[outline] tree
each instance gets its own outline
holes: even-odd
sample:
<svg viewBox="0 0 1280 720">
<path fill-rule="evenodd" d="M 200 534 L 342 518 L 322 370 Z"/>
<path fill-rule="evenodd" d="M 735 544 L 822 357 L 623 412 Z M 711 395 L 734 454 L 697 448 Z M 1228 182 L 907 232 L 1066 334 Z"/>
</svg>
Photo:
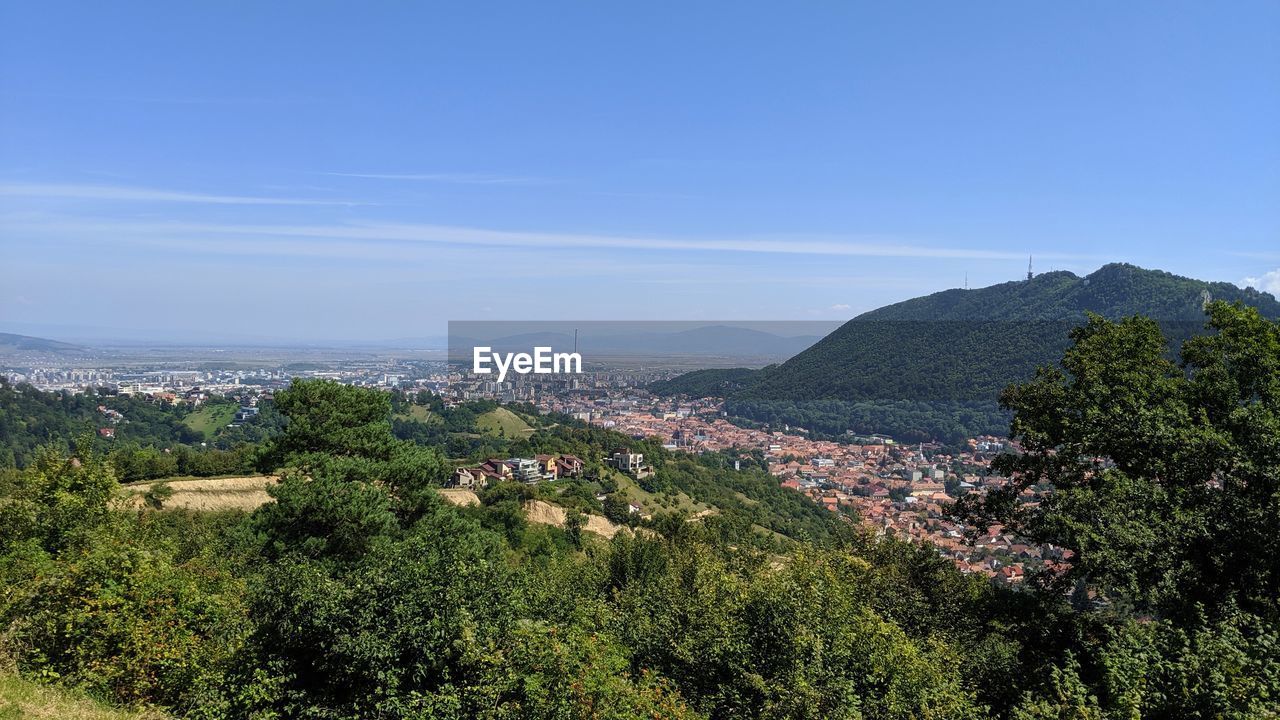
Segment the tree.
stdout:
<svg viewBox="0 0 1280 720">
<path fill-rule="evenodd" d="M 1210 333 L 1185 342 L 1180 364 L 1168 358 L 1164 336 L 1155 321 L 1137 316 L 1114 323 L 1095 315 L 1071 333 L 1072 347 L 1065 352 L 1061 367 L 1043 367 L 1032 381 L 1006 389 L 1001 402 L 1015 413 L 1011 430 L 1023 453 L 998 457 L 994 468 L 1012 479 L 1008 486 L 982 497 L 968 496 L 956 504 L 961 518 L 982 529 L 995 522 L 1031 540 L 1067 547 L 1075 553 L 1065 572 L 1045 577 L 1045 588 L 1061 593 L 1080 579 L 1142 612 L 1191 617 L 1203 606 L 1214 616 L 1235 606 L 1276 619 L 1280 592 L 1280 328 L 1252 308 L 1215 302 L 1208 307 Z M 1047 484 L 1053 490 L 1035 506 L 1018 502 L 1022 490 Z"/>
<path fill-rule="evenodd" d="M 436 449 L 396 439 L 390 422 L 391 404 L 388 394 L 374 389 L 354 387 L 327 380 L 296 380 L 276 397 L 275 406 L 289 420 L 285 430 L 274 442 L 270 451 L 263 454 L 262 469 L 271 470 L 282 465 L 293 468 L 311 477 L 327 471 L 348 481 L 381 483 L 399 492 L 409 507 L 431 501 L 421 498 L 422 493 L 440 485 L 450 467 Z"/>
<path fill-rule="evenodd" d="M 68 457 L 53 447 L 46 447 L 39 450 L 31 467 L 17 475 L 12 493 L 6 500 L 0 500 L 0 555 L 8 552 L 16 545 L 29 541 L 47 552 L 57 552 L 84 540 L 85 534 L 108 521 L 111 500 L 118 485 L 111 465 L 99 455 L 87 451 L 80 457 Z M 79 444 L 82 448 L 90 446 L 88 438 L 83 438 Z"/>
<path fill-rule="evenodd" d="M 583 545 L 583 530 L 585 523 L 585 517 L 581 512 L 575 509 L 572 509 L 566 512 L 565 525 L 565 530 L 574 548 L 581 549 Z"/>
<path fill-rule="evenodd" d="M 391 407 L 389 396 L 382 392 L 346 385 L 332 380 L 298 379 L 275 396 L 275 408 L 289 418 L 283 434 L 274 442 L 278 461 L 292 456 L 318 453 L 333 456 L 356 456 L 381 459 L 387 459 L 391 453 L 394 440 L 390 425 Z"/>
<path fill-rule="evenodd" d="M 330 464 L 315 470 L 310 478 L 297 473 L 286 473 L 278 484 L 268 490 L 276 500 L 259 508 L 252 517 L 253 527 L 264 537 L 264 551 L 270 558 L 294 553 L 313 558 L 351 561 L 368 552 L 379 538 L 394 536 L 400 529 L 391 498 L 383 487 L 344 475 Z"/>
<path fill-rule="evenodd" d="M 492 705 L 483 676 L 499 659 L 493 651 L 510 624 L 513 608 L 511 587 L 496 536 L 459 517 L 452 508 L 444 508 L 420 520 L 405 538 L 376 543 L 368 551 L 339 565 L 290 554 L 270 566 L 260 589 L 251 596 L 251 610 L 258 624 L 238 662 L 234 683 L 246 686 L 234 701 L 238 716 L 365 717 L 476 717 L 482 704 Z"/>
<path fill-rule="evenodd" d="M 148 514 L 112 512 L 117 484 L 110 464 L 100 456 L 86 451 L 69 458 L 49 446 L 36 453 L 34 463 L 19 474 L 9 495 L 0 498 L 0 640 L 21 671 L 82 686 L 120 702 L 170 705 L 196 703 L 215 681 L 216 667 L 237 639 L 240 616 L 238 585 L 224 570 L 200 557 L 179 557 L 144 528 Z"/>
<path fill-rule="evenodd" d="M 602 507 L 604 516 L 611 521 L 618 524 L 629 524 L 634 520 L 630 511 L 629 503 L 626 499 L 615 494 L 608 494 L 602 504 Z"/>
</svg>

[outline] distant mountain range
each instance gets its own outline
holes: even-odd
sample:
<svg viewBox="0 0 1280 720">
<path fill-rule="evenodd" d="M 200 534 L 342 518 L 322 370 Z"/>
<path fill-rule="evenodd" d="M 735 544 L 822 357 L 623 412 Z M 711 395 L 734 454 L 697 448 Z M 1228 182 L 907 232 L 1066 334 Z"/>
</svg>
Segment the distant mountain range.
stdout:
<svg viewBox="0 0 1280 720">
<path fill-rule="evenodd" d="M 87 348 L 73 344 L 41 338 L 9 333 L 0 333 L 0 356 L 47 354 L 48 355 L 83 355 L 90 352 Z"/>
<path fill-rule="evenodd" d="M 638 323 L 595 323 L 578 338 L 577 346 L 586 359 L 689 357 L 718 359 L 730 362 L 777 362 L 792 356 L 821 339 L 821 334 L 782 335 L 751 328 L 718 324 L 690 327 L 688 321 Z M 464 350 L 465 357 L 454 358 L 469 361 L 473 346 L 488 346 L 499 352 L 528 352 L 537 346 L 548 346 L 559 352 L 572 351 L 576 342 L 571 332 L 530 332 L 485 339 L 466 337 L 425 337 L 392 339 L 381 341 L 327 341 L 303 344 L 284 341 L 269 346 L 283 349 L 349 351 L 378 351 L 454 348 Z M 233 345 L 202 344 L 178 345 L 150 344 L 137 341 L 105 341 L 97 348 L 20 334 L 0 333 L 0 357 L 31 355 L 83 356 L 102 353 L 106 347 L 115 352 L 143 352 L 162 350 L 168 355 L 185 348 L 240 347 Z M 810 332 L 823 333 L 835 324 L 802 321 L 795 323 L 775 323 L 781 329 L 805 328 Z M 653 330 L 663 326 L 680 327 L 671 331 Z M 248 344 L 241 349 L 251 349 L 260 345 Z M 627 329 L 642 324 L 643 330 Z"/>
<path fill-rule="evenodd" d="M 724 325 L 711 325 L 668 332 L 655 331 L 627 332 L 623 330 L 628 323 L 620 321 L 614 329 L 581 334 L 576 341 L 576 346 L 588 361 L 593 357 L 616 357 L 707 356 L 782 360 L 796 354 L 821 339 L 820 335 L 784 336 L 750 328 Z M 571 351 L 576 347 L 573 334 L 559 332 L 532 332 L 487 339 L 456 335 L 450 339 L 451 357 L 459 362 L 469 360 L 472 347 L 487 346 L 498 352 L 528 352 L 536 346 L 550 347 L 557 352 Z"/>
<path fill-rule="evenodd" d="M 1223 283 L 1211 283 L 1123 264 L 1110 264 L 1083 278 L 1068 272 L 1051 272 L 1026 280 L 971 290 L 954 289 L 902 302 L 862 314 L 782 364 L 758 370 L 701 370 L 650 386 L 658 394 L 727 395 L 729 409 L 754 419 L 802 424 L 829 432 L 902 430 L 902 415 L 917 413 L 909 403 L 929 405 L 925 415 L 972 416 L 963 421 L 939 417 L 911 422 L 935 427 L 906 427 L 915 436 L 958 435 L 974 430 L 1001 430 L 1004 420 L 996 410 L 998 394 L 1006 385 L 1032 377 L 1037 366 L 1056 362 L 1068 344 L 1067 331 L 1084 320 L 1087 310 L 1113 319 L 1138 314 L 1159 319 L 1175 343 L 1203 327 L 1205 300 L 1238 301 L 1258 308 L 1268 318 L 1280 318 L 1280 305 L 1272 295 Z M 885 413 L 898 419 L 884 421 Z"/>
</svg>

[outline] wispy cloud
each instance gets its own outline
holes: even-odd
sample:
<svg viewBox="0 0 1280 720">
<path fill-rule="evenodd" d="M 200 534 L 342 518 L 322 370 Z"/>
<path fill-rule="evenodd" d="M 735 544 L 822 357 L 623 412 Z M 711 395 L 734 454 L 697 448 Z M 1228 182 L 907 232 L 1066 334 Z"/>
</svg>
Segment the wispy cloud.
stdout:
<svg viewBox="0 0 1280 720">
<path fill-rule="evenodd" d="M 432 182 L 452 184 L 489 185 L 524 185 L 545 184 L 550 181 L 542 178 L 480 173 L 387 173 L 365 172 L 326 172 L 325 175 L 341 177 L 384 180 Z"/>
<path fill-rule="evenodd" d="M 181 249 L 191 241 L 175 239 L 200 237 L 208 239 L 218 236 L 246 239 L 305 239 L 313 242 L 296 244 L 301 253 L 310 244 L 316 254 L 334 254 L 335 247 L 322 247 L 332 240 L 358 257 L 380 244 L 394 244 L 402 250 L 405 245 L 439 245 L 552 249 L 652 250 L 657 251 L 807 255 L 824 256 L 941 259 L 1021 260 L 1025 252 L 934 246 L 897 242 L 889 238 L 869 237 L 827 238 L 770 236 L 719 239 L 655 237 L 505 230 L 424 224 L 387 224 L 383 223 L 310 225 L 226 224 L 179 222 L 58 221 L 6 222 L 7 229 L 65 236 L 102 237 L 110 233 L 121 241 L 146 236 L 159 243 L 171 242 L 174 249 Z M 1076 256 L 1036 253 L 1039 258 L 1071 258 Z"/>
<path fill-rule="evenodd" d="M 132 105 L 143 104 L 209 106 L 276 106 L 319 103 L 324 101 L 320 98 L 285 95 L 237 96 L 163 95 L 117 95 L 32 92 L 34 93 L 14 93 L 13 97 L 23 100 L 62 100 L 96 104 L 107 103 L 116 103 Z"/>
<path fill-rule="evenodd" d="M 1280 269 L 1276 269 L 1265 273 L 1259 277 L 1249 277 L 1244 279 L 1240 284 L 1245 287 L 1251 287 L 1271 294 L 1280 297 Z"/>
<path fill-rule="evenodd" d="M 238 205 L 351 206 L 367 204 L 353 201 L 208 194 L 128 186 L 30 183 L 0 183 L 0 196 L 54 199 L 71 199 L 134 202 L 155 202 Z"/>
</svg>

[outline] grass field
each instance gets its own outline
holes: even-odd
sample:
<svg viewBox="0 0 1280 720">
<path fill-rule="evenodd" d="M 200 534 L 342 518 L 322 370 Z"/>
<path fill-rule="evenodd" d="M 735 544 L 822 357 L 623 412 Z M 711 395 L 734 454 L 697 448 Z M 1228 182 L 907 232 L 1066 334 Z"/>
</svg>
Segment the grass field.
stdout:
<svg viewBox="0 0 1280 720">
<path fill-rule="evenodd" d="M 664 506 L 661 502 L 663 495 L 649 492 L 640 487 L 631 476 L 613 469 L 605 469 L 605 473 L 616 481 L 621 494 L 626 496 L 628 500 L 642 507 L 644 513 L 651 514 L 661 511 L 683 511 L 692 516 L 704 514 L 713 509 L 710 505 L 694 500 L 682 491 L 677 491 L 672 503 Z"/>
<path fill-rule="evenodd" d="M 236 406 L 232 404 L 216 404 L 205 406 L 189 414 L 183 419 L 183 423 L 193 430 L 200 433 L 207 439 L 211 439 L 217 431 L 231 422 L 234 418 L 236 411 Z"/>
<path fill-rule="evenodd" d="M 272 500 L 266 489 L 278 480 L 275 476 L 225 476 L 213 478 L 173 477 L 160 480 L 124 485 L 127 500 L 132 507 L 149 507 L 146 496 L 153 487 L 166 485 L 172 494 L 160 504 L 161 509 L 184 509 L 200 511 L 213 511 L 236 510 L 251 511 Z"/>
<path fill-rule="evenodd" d="M 73 691 L 41 685 L 6 672 L 0 674 L 0 720 L 163 720 L 166 716 L 154 711 L 133 711 L 114 709 Z"/>
<path fill-rule="evenodd" d="M 407 411 L 398 414 L 398 417 L 402 418 L 415 420 L 430 425 L 436 425 L 443 424 L 441 418 L 433 413 L 429 408 L 419 405 L 409 405 Z"/>
<path fill-rule="evenodd" d="M 534 429 L 520 417 L 508 409 L 504 408 L 497 408 L 478 417 L 476 423 L 479 429 L 487 434 L 515 438 L 527 437 L 533 433 Z"/>
</svg>

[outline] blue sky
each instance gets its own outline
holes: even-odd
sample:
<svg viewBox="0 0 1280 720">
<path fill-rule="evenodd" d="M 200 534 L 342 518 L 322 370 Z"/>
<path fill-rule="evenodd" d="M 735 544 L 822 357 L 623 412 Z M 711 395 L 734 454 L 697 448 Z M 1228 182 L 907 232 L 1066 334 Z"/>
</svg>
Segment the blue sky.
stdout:
<svg viewBox="0 0 1280 720">
<path fill-rule="evenodd" d="M 441 334 L 448 319 L 836 319 L 927 292 L 1018 278 L 1032 253 L 1037 267 L 1086 273 L 1112 260 L 1280 290 L 1280 2 L 860 3 L 346 2 L 4 3 L 0 12 L 0 329 L 116 328 L 160 338 L 376 339 Z"/>
</svg>

